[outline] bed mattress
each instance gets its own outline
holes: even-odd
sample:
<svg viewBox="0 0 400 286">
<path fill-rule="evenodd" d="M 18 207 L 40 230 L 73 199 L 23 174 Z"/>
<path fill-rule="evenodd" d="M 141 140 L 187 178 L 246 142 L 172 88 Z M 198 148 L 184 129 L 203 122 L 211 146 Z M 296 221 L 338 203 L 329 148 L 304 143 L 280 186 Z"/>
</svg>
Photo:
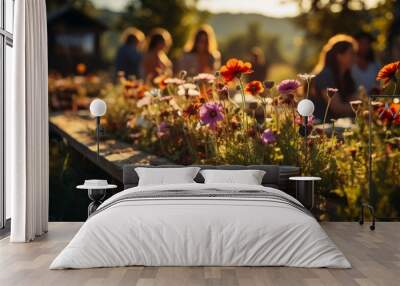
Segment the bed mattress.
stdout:
<svg viewBox="0 0 400 286">
<path fill-rule="evenodd" d="M 104 202 L 98 209 L 84 224 L 72 240 L 51 264 L 50 269 L 110 267 L 138 265 L 151 266 L 277 266 L 351 268 L 350 264 L 343 254 L 325 232 L 313 216 L 295 199 L 279 190 L 262 186 L 229 184 L 194 184 L 185 184 L 135 187 L 119 193 Z"/>
</svg>

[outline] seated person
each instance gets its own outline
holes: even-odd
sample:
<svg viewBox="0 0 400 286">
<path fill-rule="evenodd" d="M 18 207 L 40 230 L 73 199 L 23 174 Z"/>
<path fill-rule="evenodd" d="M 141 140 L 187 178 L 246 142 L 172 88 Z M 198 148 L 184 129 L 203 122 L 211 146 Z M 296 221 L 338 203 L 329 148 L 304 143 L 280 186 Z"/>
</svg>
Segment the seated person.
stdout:
<svg viewBox="0 0 400 286">
<path fill-rule="evenodd" d="M 139 30 L 133 27 L 130 27 L 125 30 L 122 36 L 123 45 L 119 49 L 117 53 L 115 62 L 115 66 L 116 76 L 119 72 L 123 72 L 125 77 L 134 76 L 138 78 L 139 76 L 139 72 L 142 59 L 142 55 L 140 51 L 140 48 L 144 40 L 144 34 Z"/>
<path fill-rule="evenodd" d="M 319 62 L 314 70 L 316 77 L 313 82 L 310 99 L 314 102 L 315 106 L 314 116 L 322 122 L 324 119 L 325 113 L 329 99 L 327 92 L 327 88 L 335 88 L 339 91 L 332 97 L 326 120 L 335 119 L 343 117 L 354 117 L 354 113 L 349 102 L 353 100 L 357 99 L 357 89 L 351 71 L 355 58 L 355 52 L 357 48 L 357 43 L 353 38 L 347 35 L 339 34 L 330 39 L 321 52 Z"/>
<path fill-rule="evenodd" d="M 187 72 L 190 76 L 196 75 L 200 73 L 213 73 L 220 68 L 220 55 L 212 26 L 204 25 L 197 30 L 192 39 L 189 40 L 185 47 L 185 52 L 179 61 L 179 71 L 183 70 Z"/>
</svg>

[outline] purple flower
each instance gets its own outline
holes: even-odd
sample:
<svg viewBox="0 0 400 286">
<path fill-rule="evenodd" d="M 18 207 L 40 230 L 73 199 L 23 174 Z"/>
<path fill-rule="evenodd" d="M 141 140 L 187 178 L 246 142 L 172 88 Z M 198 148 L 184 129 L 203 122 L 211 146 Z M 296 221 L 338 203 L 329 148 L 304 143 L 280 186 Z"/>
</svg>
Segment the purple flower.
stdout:
<svg viewBox="0 0 400 286">
<path fill-rule="evenodd" d="M 261 140 L 263 144 L 271 144 L 275 142 L 276 142 L 276 137 L 272 130 L 270 129 L 265 129 L 261 135 Z"/>
<path fill-rule="evenodd" d="M 292 80 L 288 79 L 280 82 L 277 87 L 279 93 L 284 94 L 288 94 L 293 92 L 302 85 L 301 84 L 298 80 Z"/>
<path fill-rule="evenodd" d="M 158 126 L 157 131 L 157 135 L 160 139 L 161 138 L 168 136 L 170 133 L 170 129 L 169 131 L 170 126 L 165 122 L 163 122 Z"/>
<path fill-rule="evenodd" d="M 199 114 L 202 124 L 210 125 L 208 126 L 212 129 L 215 129 L 218 122 L 224 119 L 223 108 L 221 104 L 219 103 L 213 102 L 209 102 L 204 104 L 200 107 Z"/>
</svg>

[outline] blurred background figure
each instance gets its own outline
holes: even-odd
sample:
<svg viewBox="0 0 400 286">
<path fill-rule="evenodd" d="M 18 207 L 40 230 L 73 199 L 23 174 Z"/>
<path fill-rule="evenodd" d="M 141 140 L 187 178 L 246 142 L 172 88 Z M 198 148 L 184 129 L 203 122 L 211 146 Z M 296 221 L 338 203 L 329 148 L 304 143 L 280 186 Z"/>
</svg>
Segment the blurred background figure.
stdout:
<svg viewBox="0 0 400 286">
<path fill-rule="evenodd" d="M 266 62 L 265 57 L 263 50 L 260 47 L 256 46 L 251 49 L 250 54 L 250 61 L 252 65 L 253 69 L 253 73 L 248 76 L 249 81 L 257 80 L 262 81 L 266 80 L 268 72 L 268 66 Z"/>
<path fill-rule="evenodd" d="M 220 66 L 220 58 L 221 58 L 216 39 L 214 31 L 211 26 L 207 25 L 203 25 L 198 29 L 185 45 L 184 50 L 185 51 L 180 60 L 178 66 L 179 70 L 183 70 L 187 71 L 189 75 L 193 76 L 199 73 L 214 73 Z"/>
<path fill-rule="evenodd" d="M 115 63 L 115 69 L 116 73 L 115 76 L 117 76 L 118 72 L 124 72 L 125 77 L 129 77 L 134 76 L 138 78 L 142 59 L 141 48 L 143 44 L 145 37 L 143 33 L 139 30 L 133 27 L 131 27 L 126 29 L 123 33 L 121 38 L 123 43 L 117 52 Z"/>
<path fill-rule="evenodd" d="M 374 51 L 372 45 L 374 41 L 374 37 L 368 33 L 362 32 L 354 36 L 358 44 L 358 48 L 356 60 L 354 65 L 352 69 L 352 75 L 354 79 L 355 83 L 357 87 L 363 86 L 366 90 L 369 93 L 379 85 L 375 78 L 380 68 L 380 62 L 376 61 Z"/>
<path fill-rule="evenodd" d="M 142 78 L 146 80 L 151 81 L 156 77 L 161 74 L 172 75 L 173 69 L 172 63 L 167 54 L 172 44 L 172 39 L 170 33 L 166 30 L 162 28 L 154 28 L 150 33 L 147 39 L 147 45 L 142 64 L 141 71 Z"/>
<path fill-rule="evenodd" d="M 327 104 L 331 96 L 332 96 L 329 110 L 327 114 L 327 120 L 334 118 L 349 117 L 353 117 L 354 113 L 349 102 L 356 99 L 356 94 L 357 88 L 351 73 L 352 67 L 355 61 L 355 53 L 357 50 L 357 42 L 350 36 L 342 34 L 338 34 L 329 39 L 321 51 L 319 61 L 313 72 L 316 76 L 312 86 L 311 99 L 315 105 L 315 110 L 314 114 L 317 119 L 322 120 L 324 119 Z M 339 92 L 334 95 L 327 93 L 327 88 L 337 88 Z"/>
</svg>

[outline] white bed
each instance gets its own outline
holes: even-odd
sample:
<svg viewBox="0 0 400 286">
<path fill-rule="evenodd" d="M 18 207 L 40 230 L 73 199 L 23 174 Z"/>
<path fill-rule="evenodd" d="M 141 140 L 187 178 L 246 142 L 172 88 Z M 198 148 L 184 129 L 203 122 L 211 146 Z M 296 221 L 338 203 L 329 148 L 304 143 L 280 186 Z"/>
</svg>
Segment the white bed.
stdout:
<svg viewBox="0 0 400 286">
<path fill-rule="evenodd" d="M 230 184 L 201 184 L 193 183 L 136 187 L 128 189 L 115 195 L 103 203 L 96 214 L 89 218 L 69 244 L 51 264 L 50 269 L 108 267 L 135 265 L 156 266 L 277 266 L 351 268 L 350 263 L 327 235 L 316 220 L 299 207 L 300 203 L 290 196 L 279 190 L 262 186 Z M 146 193 L 156 194 L 176 190 L 186 195 L 145 197 Z M 264 192 L 270 199 L 252 196 L 253 191 Z M 241 195 L 214 196 L 215 192 L 240 193 Z M 191 191 L 212 195 L 190 196 Z"/>
</svg>

